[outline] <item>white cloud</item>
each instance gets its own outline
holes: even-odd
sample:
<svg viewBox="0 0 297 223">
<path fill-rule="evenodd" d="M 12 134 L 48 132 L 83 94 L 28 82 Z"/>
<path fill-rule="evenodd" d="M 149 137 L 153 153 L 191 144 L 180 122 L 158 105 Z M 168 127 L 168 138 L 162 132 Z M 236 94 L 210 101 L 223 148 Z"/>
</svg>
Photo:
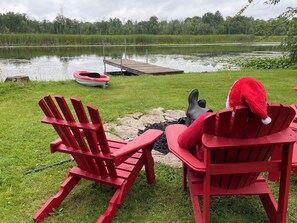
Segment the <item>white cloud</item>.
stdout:
<svg viewBox="0 0 297 223">
<path fill-rule="evenodd" d="M 6 13 L 10 11 L 21 13 L 25 13 L 31 18 L 40 20 L 45 19 L 50 20 L 54 20 L 57 15 L 61 13 L 68 18 L 86 21 L 92 21 L 105 20 L 111 18 L 119 18 L 124 21 L 131 20 L 136 21 L 147 20 L 152 16 L 156 16 L 160 19 L 165 19 L 169 20 L 174 19 L 184 19 L 188 17 L 201 16 L 207 12 L 215 12 L 219 10 L 224 17 L 229 16 L 233 16 L 242 8 L 247 4 L 248 0 L 239 0 L 235 1 L 225 0 L 166 0 L 162 1 L 156 0 L 77 0 L 68 1 L 62 0 L 41 0 L 37 1 L 33 0 L 9 0 L 0 0 L 0 13 Z M 244 15 L 262 19 L 274 18 L 283 12 L 288 6 L 297 7 L 297 0 L 283 0 L 278 4 L 274 6 L 265 5 L 263 0 L 256 0 L 244 13 Z"/>
</svg>

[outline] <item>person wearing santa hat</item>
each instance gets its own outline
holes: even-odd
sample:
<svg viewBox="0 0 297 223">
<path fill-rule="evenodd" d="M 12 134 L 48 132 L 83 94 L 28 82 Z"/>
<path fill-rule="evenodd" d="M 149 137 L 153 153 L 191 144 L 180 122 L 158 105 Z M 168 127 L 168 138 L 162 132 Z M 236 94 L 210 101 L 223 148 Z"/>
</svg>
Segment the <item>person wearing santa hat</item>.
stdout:
<svg viewBox="0 0 297 223">
<path fill-rule="evenodd" d="M 244 77 L 239 79 L 234 83 L 230 89 L 227 99 L 226 104 L 226 108 L 234 108 L 239 105 L 247 105 L 253 113 L 257 114 L 262 120 L 262 123 L 266 125 L 270 124 L 272 120 L 268 115 L 267 110 L 267 100 L 266 91 L 262 83 L 256 79 L 251 77 Z M 190 149 L 195 148 L 194 154 L 200 161 L 204 161 L 204 148 L 201 144 L 202 136 L 204 132 L 204 119 L 213 112 L 205 112 L 198 117 L 186 130 L 179 135 L 178 140 L 179 145 L 183 148 Z"/>
</svg>

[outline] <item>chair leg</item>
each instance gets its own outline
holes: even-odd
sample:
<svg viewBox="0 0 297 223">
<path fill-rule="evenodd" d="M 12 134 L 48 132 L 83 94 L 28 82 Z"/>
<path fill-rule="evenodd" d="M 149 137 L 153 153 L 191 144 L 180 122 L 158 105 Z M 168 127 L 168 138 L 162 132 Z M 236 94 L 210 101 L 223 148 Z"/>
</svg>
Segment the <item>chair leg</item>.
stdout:
<svg viewBox="0 0 297 223">
<path fill-rule="evenodd" d="M 36 222 L 40 222 L 49 215 L 50 211 L 51 213 L 53 209 L 58 207 L 61 203 L 67 196 L 71 191 L 77 184 L 80 180 L 82 178 L 72 175 L 68 175 L 66 178 L 66 179 L 61 186 L 59 192 L 54 196 L 49 199 L 33 217 L 33 220 Z"/>
<path fill-rule="evenodd" d="M 210 183 L 211 179 L 209 174 L 207 172 L 204 176 L 203 185 L 203 222 L 208 223 L 210 219 L 210 186 L 211 185 Z"/>
<path fill-rule="evenodd" d="M 280 173 L 279 171 L 275 171 L 273 172 L 269 172 L 268 174 L 268 178 L 270 181 L 274 181 L 275 182 L 279 180 Z M 271 160 L 277 160 L 281 158 L 282 154 L 281 155 L 281 151 L 280 149 L 276 149 L 273 153 L 271 157 Z"/>
<path fill-rule="evenodd" d="M 143 149 L 142 148 L 143 153 L 143 157 L 144 161 L 146 175 L 147 181 L 148 184 L 152 184 L 155 180 L 154 165 L 154 161 L 151 152 L 151 148 L 152 146 L 148 147 L 147 147 Z"/>
<path fill-rule="evenodd" d="M 120 206 L 122 202 L 119 201 L 120 199 L 121 194 L 123 189 L 121 188 L 119 189 L 117 189 L 110 201 L 107 209 L 105 213 L 101 215 L 97 221 L 97 223 L 109 223 L 111 222 L 113 218 Z"/>
<path fill-rule="evenodd" d="M 286 223 L 286 219 L 288 204 L 289 192 L 290 182 L 290 178 L 292 161 L 292 157 L 293 145 L 285 145 L 283 146 L 282 155 L 283 160 L 282 163 L 282 168 L 281 172 L 279 190 L 277 219 L 276 222 Z"/>
<path fill-rule="evenodd" d="M 183 185 L 183 190 L 186 191 L 187 191 L 187 173 L 188 169 L 186 164 L 183 162 L 182 165 L 182 171 L 183 183 L 182 181 Z"/>
<path fill-rule="evenodd" d="M 269 194 L 265 194 L 259 195 L 260 199 L 268 217 L 270 222 L 275 222 L 277 214 L 277 204 L 272 194 L 271 193 Z"/>
<path fill-rule="evenodd" d="M 105 213 L 100 216 L 97 222 L 98 223 L 107 223 L 111 222 L 114 216 L 124 200 L 129 191 L 136 179 L 139 173 L 143 166 L 143 163 L 140 159 L 135 166 L 133 170 L 133 173 L 131 173 L 129 178 L 125 181 L 121 187 L 116 190 L 110 201 L 107 209 Z M 151 170 L 146 171 L 150 173 Z M 150 151 L 147 152 L 151 155 Z M 153 177 L 155 176 L 153 171 Z M 146 179 L 149 179 L 148 175 Z M 144 158 L 146 157 L 144 157 L 140 158 Z M 153 168 L 152 171 L 154 170 Z"/>
<path fill-rule="evenodd" d="M 202 213 L 200 207 L 199 200 L 199 196 L 195 195 L 193 191 L 192 185 L 189 185 L 190 196 L 191 198 L 193 211 L 194 213 L 195 222 L 197 223 L 201 223 L 203 222 Z"/>
</svg>

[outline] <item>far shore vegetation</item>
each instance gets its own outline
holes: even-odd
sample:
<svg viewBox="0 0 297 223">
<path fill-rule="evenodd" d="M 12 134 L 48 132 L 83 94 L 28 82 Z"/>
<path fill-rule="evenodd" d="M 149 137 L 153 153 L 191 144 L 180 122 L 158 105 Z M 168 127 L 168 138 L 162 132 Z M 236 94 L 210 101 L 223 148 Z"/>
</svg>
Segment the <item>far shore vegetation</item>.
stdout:
<svg viewBox="0 0 297 223">
<path fill-rule="evenodd" d="M 278 36 L 287 35 L 290 25 L 290 19 L 283 17 L 279 17 L 274 19 L 264 20 L 240 15 L 223 17 L 219 10 L 214 13 L 208 12 L 201 16 L 188 17 L 184 19 L 162 20 L 155 16 L 151 16 L 148 20 L 140 21 L 127 20 L 122 22 L 119 18 L 110 18 L 106 20 L 98 20 L 93 22 L 85 21 L 79 21 L 75 19 L 66 18 L 63 14 L 58 14 L 53 21 L 43 20 L 41 21 L 30 18 L 29 15 L 19 13 L 9 12 L 0 15 L 0 33 L 23 33 L 70 34 L 80 34 L 121 35 L 142 34 L 165 35 L 198 35 L 221 34 L 242 34 L 260 36 Z"/>
<path fill-rule="evenodd" d="M 55 46 L 102 46 L 104 45 L 109 46 L 132 45 L 169 45 L 192 44 L 218 44 L 225 43 L 234 44 L 259 42 L 262 43 L 266 42 L 279 44 L 284 40 L 285 36 L 258 36 L 241 34 L 227 35 L 151 35 L 142 35 L 144 34 L 134 35 L 82 35 L 60 34 L 0 34 L 0 47 L 7 47 L 48 46 L 46 47 Z"/>
</svg>

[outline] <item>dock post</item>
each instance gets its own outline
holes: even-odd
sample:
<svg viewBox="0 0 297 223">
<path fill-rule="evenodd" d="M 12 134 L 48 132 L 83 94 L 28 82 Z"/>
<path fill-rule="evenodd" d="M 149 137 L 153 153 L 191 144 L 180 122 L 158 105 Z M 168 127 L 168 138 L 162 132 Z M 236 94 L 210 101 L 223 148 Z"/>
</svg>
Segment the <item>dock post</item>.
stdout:
<svg viewBox="0 0 297 223">
<path fill-rule="evenodd" d="M 105 46 L 103 40 L 102 42 L 103 51 L 103 55 L 104 69 L 104 74 L 106 74 L 106 69 L 105 56 Z"/>
<path fill-rule="evenodd" d="M 127 48 L 127 43 L 125 38 L 125 59 L 127 59 L 127 52 L 126 54 Z"/>
<path fill-rule="evenodd" d="M 121 73 L 123 76 L 122 65 L 122 55 L 121 58 Z"/>
<path fill-rule="evenodd" d="M 104 42 L 102 43 L 103 47 L 103 57 L 105 61 L 105 47 Z"/>
</svg>

